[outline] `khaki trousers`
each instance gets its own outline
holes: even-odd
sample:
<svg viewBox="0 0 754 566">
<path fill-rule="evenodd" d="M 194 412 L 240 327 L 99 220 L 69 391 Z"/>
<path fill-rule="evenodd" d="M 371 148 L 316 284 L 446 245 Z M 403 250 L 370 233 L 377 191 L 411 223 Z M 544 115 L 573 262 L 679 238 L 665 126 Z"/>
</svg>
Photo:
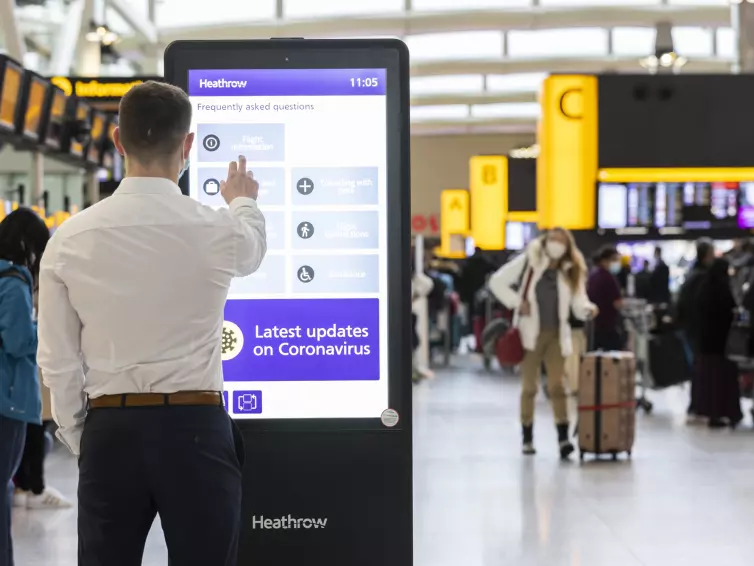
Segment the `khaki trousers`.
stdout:
<svg viewBox="0 0 754 566">
<path fill-rule="evenodd" d="M 579 385 L 579 380 L 581 357 L 586 353 L 587 345 L 586 332 L 580 328 L 572 328 L 572 341 L 573 353 L 566 359 L 565 368 L 565 374 L 567 378 L 569 389 L 572 394 L 578 393 Z"/>
<path fill-rule="evenodd" d="M 526 426 L 533 424 L 534 418 L 534 402 L 538 389 L 542 364 L 544 363 L 547 376 L 548 390 L 553 408 L 556 424 L 567 424 L 568 420 L 566 393 L 564 385 L 564 375 L 565 359 L 561 352 L 559 329 L 548 329 L 540 331 L 534 350 L 526 351 L 521 365 L 522 379 L 521 408 L 521 423 Z"/>
</svg>

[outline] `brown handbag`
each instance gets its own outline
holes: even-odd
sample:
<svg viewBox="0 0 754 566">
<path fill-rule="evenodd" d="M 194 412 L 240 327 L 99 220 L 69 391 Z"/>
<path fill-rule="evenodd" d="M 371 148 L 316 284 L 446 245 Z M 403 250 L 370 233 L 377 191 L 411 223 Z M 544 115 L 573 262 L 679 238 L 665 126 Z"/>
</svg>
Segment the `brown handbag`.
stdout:
<svg viewBox="0 0 754 566">
<path fill-rule="evenodd" d="M 496 356 L 500 365 L 504 367 L 519 365 L 523 361 L 524 355 L 524 349 L 521 337 L 520 332 L 517 326 L 512 326 L 499 338 L 496 347 Z M 532 279 L 533 275 L 533 269 L 526 263 L 521 279 L 528 269 L 522 295 L 522 300 L 526 300 Z"/>
</svg>

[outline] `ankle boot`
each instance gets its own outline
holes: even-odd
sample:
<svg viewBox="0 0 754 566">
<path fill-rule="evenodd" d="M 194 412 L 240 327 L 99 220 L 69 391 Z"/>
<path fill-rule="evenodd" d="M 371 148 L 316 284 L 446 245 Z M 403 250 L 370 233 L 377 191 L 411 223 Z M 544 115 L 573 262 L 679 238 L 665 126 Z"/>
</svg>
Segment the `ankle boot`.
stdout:
<svg viewBox="0 0 754 566">
<path fill-rule="evenodd" d="M 561 459 L 567 459 L 575 449 L 569 438 L 569 423 L 557 424 L 558 441 Z"/>
<path fill-rule="evenodd" d="M 528 455 L 532 455 L 536 453 L 533 442 L 533 425 L 522 425 L 523 446 L 522 449 L 523 454 Z"/>
</svg>

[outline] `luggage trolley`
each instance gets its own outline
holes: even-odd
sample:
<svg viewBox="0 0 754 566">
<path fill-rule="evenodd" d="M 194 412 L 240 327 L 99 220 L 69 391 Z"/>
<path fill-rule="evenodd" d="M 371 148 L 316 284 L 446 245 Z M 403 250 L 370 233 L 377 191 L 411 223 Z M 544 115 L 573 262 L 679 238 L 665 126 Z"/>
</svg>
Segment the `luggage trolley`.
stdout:
<svg viewBox="0 0 754 566">
<path fill-rule="evenodd" d="M 647 415 L 653 410 L 653 403 L 647 399 L 646 394 L 647 389 L 651 389 L 653 385 L 649 368 L 648 344 L 651 326 L 652 308 L 645 299 L 625 298 L 623 302 L 621 313 L 623 315 L 628 336 L 627 343 L 627 349 L 635 355 L 638 377 L 637 384 L 640 390 L 640 394 L 636 401 L 637 407 L 643 409 Z"/>
</svg>

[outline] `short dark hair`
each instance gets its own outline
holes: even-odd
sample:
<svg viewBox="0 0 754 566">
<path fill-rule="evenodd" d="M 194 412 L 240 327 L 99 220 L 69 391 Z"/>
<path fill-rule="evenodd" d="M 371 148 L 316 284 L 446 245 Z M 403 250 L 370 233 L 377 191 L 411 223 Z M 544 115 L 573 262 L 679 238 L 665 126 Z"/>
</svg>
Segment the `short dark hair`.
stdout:
<svg viewBox="0 0 754 566">
<path fill-rule="evenodd" d="M 615 247 L 608 245 L 601 247 L 593 258 L 594 263 L 600 263 L 606 260 L 611 259 L 619 255 L 618 251 Z"/>
<path fill-rule="evenodd" d="M 27 267 L 36 278 L 39 273 L 40 262 L 49 238 L 49 230 L 44 222 L 35 212 L 28 208 L 19 208 L 5 217 L 0 224 L 0 258 L 18 265 Z"/>
<path fill-rule="evenodd" d="M 714 251 L 714 245 L 713 241 L 708 238 L 699 238 L 696 243 L 696 257 L 697 261 L 701 261 L 709 257 Z"/>
<path fill-rule="evenodd" d="M 126 154 L 144 163 L 149 163 L 171 155 L 178 151 L 190 129 L 192 114 L 192 108 L 187 94 L 179 88 L 168 84 L 154 81 L 147 81 L 128 90 L 121 100 L 119 107 L 119 121 L 120 139 Z"/>
</svg>

